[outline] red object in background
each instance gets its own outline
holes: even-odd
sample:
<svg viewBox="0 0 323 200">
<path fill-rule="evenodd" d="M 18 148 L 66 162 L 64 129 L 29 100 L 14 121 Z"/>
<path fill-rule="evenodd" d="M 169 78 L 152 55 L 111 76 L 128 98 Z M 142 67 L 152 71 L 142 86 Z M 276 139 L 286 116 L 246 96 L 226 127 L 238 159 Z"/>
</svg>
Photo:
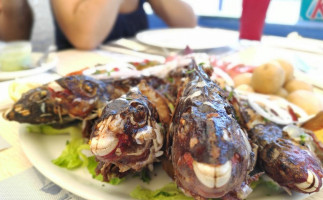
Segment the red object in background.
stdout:
<svg viewBox="0 0 323 200">
<path fill-rule="evenodd" d="M 242 7 L 242 12 L 240 20 L 240 34 L 239 38 L 241 39 L 256 40 L 260 40 L 263 32 L 263 28 L 265 23 L 265 19 L 270 0 L 243 0 Z"/>
<path fill-rule="evenodd" d="M 221 60 L 220 60 L 213 56 L 210 56 L 210 62 L 211 66 L 215 68 L 219 68 L 225 72 L 232 78 L 233 78 L 237 75 L 241 74 L 242 73 L 253 73 L 253 72 L 256 67 L 256 66 L 241 64 L 239 64 L 228 62 Z"/>
</svg>

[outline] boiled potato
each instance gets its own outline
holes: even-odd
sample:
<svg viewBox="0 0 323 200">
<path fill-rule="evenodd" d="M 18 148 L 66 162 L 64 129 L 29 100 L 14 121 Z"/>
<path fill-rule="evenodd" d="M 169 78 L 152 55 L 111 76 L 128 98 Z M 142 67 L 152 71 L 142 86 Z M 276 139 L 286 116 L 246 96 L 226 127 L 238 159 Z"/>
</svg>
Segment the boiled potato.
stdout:
<svg viewBox="0 0 323 200">
<path fill-rule="evenodd" d="M 249 85 L 245 84 L 242 84 L 237 87 L 235 89 L 239 91 L 252 92 L 254 92 L 253 88 Z"/>
<path fill-rule="evenodd" d="M 314 133 L 315 135 L 318 140 L 322 143 L 323 143 L 323 129 L 316 131 L 314 131 Z"/>
<path fill-rule="evenodd" d="M 323 111 L 322 111 L 318 113 L 314 117 L 307 121 L 302 125 L 302 129 L 303 128 L 313 131 L 317 131 L 322 130 L 323 132 Z M 323 140 L 323 136 L 322 134 L 322 138 Z"/>
<path fill-rule="evenodd" d="M 303 81 L 295 79 L 292 80 L 287 82 L 285 86 L 284 87 L 289 93 L 293 92 L 297 90 L 304 90 L 313 91 L 312 85 Z"/>
<path fill-rule="evenodd" d="M 294 68 L 292 64 L 286 60 L 282 59 L 275 59 L 274 61 L 278 62 L 285 72 L 285 83 L 293 79 L 294 75 Z"/>
<path fill-rule="evenodd" d="M 302 108 L 307 114 L 312 115 L 317 113 L 321 110 L 323 109 L 323 106 L 321 101 L 313 92 L 305 90 L 298 90 L 293 92 L 288 95 L 287 100 Z"/>
<path fill-rule="evenodd" d="M 234 86 L 237 87 L 243 84 L 251 85 L 252 73 L 244 73 L 236 75 L 233 79 L 234 83 Z"/>
<path fill-rule="evenodd" d="M 252 76 L 251 84 L 253 88 L 256 92 L 268 94 L 273 94 L 277 93 L 280 88 L 281 88 L 285 81 L 285 72 L 281 66 L 276 62 L 268 62 L 254 69 Z"/>
<path fill-rule="evenodd" d="M 282 88 L 280 88 L 276 94 L 278 96 L 285 98 L 288 96 L 288 93 L 286 89 Z"/>
</svg>

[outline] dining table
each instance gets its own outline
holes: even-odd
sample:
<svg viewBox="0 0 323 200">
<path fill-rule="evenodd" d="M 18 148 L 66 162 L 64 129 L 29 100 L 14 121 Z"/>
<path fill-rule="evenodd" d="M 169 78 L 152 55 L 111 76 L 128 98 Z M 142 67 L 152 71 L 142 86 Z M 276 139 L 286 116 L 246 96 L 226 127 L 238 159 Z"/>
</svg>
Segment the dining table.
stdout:
<svg viewBox="0 0 323 200">
<path fill-rule="evenodd" d="M 22 125 L 17 122 L 11 121 L 7 121 L 3 116 L 7 109 L 2 109 L 0 115 L 0 199 L 84 199 L 78 195 L 58 186 L 37 170 L 25 153 L 22 147 L 20 134 Z M 220 59 L 226 59 L 232 62 L 246 62 L 252 60 L 255 64 L 262 61 L 255 61 L 259 56 L 263 60 L 270 57 L 271 52 L 278 54 L 291 56 L 298 61 L 299 73 L 296 74 L 299 78 L 310 82 L 316 86 L 315 89 L 318 93 L 322 93 L 323 84 L 321 78 L 314 75 L 323 71 L 321 66 L 323 62 L 323 54 L 317 46 L 318 42 L 323 47 L 323 41 L 317 41 L 304 38 L 292 39 L 284 37 L 267 36 L 263 36 L 262 41 L 240 41 L 230 46 L 197 51 L 214 55 Z M 130 58 L 143 59 L 148 57 L 152 59 L 163 59 L 167 55 L 175 55 L 182 50 L 176 49 L 171 49 L 161 48 L 142 43 L 133 38 L 124 38 L 121 42 L 119 41 L 108 43 L 95 50 L 87 51 L 72 49 L 54 52 L 57 57 L 58 63 L 54 69 L 33 76 L 37 79 L 42 78 L 49 80 L 92 66 L 114 62 L 120 62 Z M 323 199 L 323 189 L 319 192 L 303 197 L 303 199 L 310 200 L 319 200 Z M 17 80 L 0 81 L 0 89 L 2 94 L 8 93 L 8 85 L 12 82 Z M 238 34 L 236 31 L 220 30 L 236 36 Z M 135 43 L 144 48 L 137 50 L 132 48 Z M 131 42 L 127 47 L 127 41 Z M 32 76 L 29 80 L 35 80 Z M 312 44 L 312 49 L 308 44 Z M 29 78 L 23 77 L 22 80 Z M 318 74 L 322 77 L 323 74 Z"/>
</svg>

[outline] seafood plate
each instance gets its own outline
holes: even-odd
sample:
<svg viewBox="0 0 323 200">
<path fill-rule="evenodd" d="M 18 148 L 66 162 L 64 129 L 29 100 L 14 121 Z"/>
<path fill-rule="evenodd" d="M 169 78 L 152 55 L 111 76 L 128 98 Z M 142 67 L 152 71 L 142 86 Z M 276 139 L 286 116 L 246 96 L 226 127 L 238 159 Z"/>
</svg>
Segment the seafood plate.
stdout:
<svg viewBox="0 0 323 200">
<path fill-rule="evenodd" d="M 67 127 L 72 122 L 83 123 L 82 130 L 85 143 L 89 144 L 90 151 L 97 161 L 96 174 L 102 176 L 104 182 L 110 182 L 116 178 L 122 179 L 126 177 L 126 181 L 112 188 L 118 191 L 125 187 L 134 188 L 130 177 L 145 170 L 156 173 L 157 179 L 175 182 L 182 194 L 198 199 L 220 198 L 227 199 L 253 199 L 253 194 L 257 194 L 257 188 L 253 186 L 265 177 L 280 188 L 279 193 L 285 191 L 287 195 L 297 193 L 310 194 L 321 190 L 323 174 L 321 162 L 315 153 L 321 149 L 313 142 L 311 130 L 302 127 L 303 121 L 283 125 L 270 121 L 254 110 L 247 97 L 229 88 L 222 89 L 216 79 L 212 80 L 213 69 L 205 64 L 201 64 L 189 56 L 189 62 L 170 70 L 165 77 L 142 74 L 138 76 L 125 78 L 103 78 L 97 79 L 84 75 L 70 75 L 25 93 L 9 111 L 4 114 L 5 119 L 40 125 L 45 124 L 56 127 Z M 292 135 L 296 132 L 301 134 L 309 141 L 299 141 Z M 49 118 L 35 119 L 35 116 L 52 116 Z"/>
<path fill-rule="evenodd" d="M 140 186 L 152 190 L 158 189 L 171 182 L 172 180 L 164 171 L 161 166 L 156 166 L 154 169 L 154 174 L 152 179 L 149 184 L 145 183 L 138 178 L 128 179 L 120 184 L 115 186 L 110 184 L 93 179 L 91 175 L 83 168 L 72 170 L 67 170 L 52 164 L 51 160 L 56 159 L 65 147 L 65 142 L 71 138 L 67 135 L 62 135 L 55 137 L 47 135 L 35 134 L 26 132 L 25 126 L 21 126 L 19 137 L 21 141 L 22 148 L 27 157 L 37 170 L 50 180 L 64 189 L 85 199 L 89 199 L 104 200 L 108 199 L 123 200 L 134 200 L 128 194 L 138 186 Z M 279 200 L 283 199 L 290 200 L 302 200 L 310 196 L 307 194 L 295 193 L 291 196 L 283 191 L 272 192 L 267 186 L 259 186 L 248 196 L 247 200 Z"/>
</svg>

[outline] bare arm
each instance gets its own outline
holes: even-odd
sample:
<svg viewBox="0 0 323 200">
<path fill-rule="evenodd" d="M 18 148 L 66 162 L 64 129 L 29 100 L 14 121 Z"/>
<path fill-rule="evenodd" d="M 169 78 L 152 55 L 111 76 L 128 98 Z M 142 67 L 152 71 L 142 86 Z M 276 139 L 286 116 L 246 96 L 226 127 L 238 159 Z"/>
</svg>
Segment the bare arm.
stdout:
<svg viewBox="0 0 323 200">
<path fill-rule="evenodd" d="M 116 20 L 118 13 L 125 13 L 133 11 L 139 5 L 137 0 L 65 0 L 51 0 L 51 2 L 56 19 L 60 27 L 66 36 L 73 46 L 79 49 L 92 49 L 96 47 L 103 42 L 103 41 L 111 31 Z"/>
<path fill-rule="evenodd" d="M 197 20 L 195 15 L 192 9 L 189 5 L 184 2 L 180 0 L 149 0 L 149 2 L 151 6 L 155 13 L 163 19 L 166 23 L 168 25 L 172 27 L 195 27 L 197 23 Z"/>
<path fill-rule="evenodd" d="M 33 21 L 33 15 L 30 7 L 27 0 L 0 0 L 0 40 L 8 41 L 17 40 L 28 40 L 30 39 Z"/>
</svg>

